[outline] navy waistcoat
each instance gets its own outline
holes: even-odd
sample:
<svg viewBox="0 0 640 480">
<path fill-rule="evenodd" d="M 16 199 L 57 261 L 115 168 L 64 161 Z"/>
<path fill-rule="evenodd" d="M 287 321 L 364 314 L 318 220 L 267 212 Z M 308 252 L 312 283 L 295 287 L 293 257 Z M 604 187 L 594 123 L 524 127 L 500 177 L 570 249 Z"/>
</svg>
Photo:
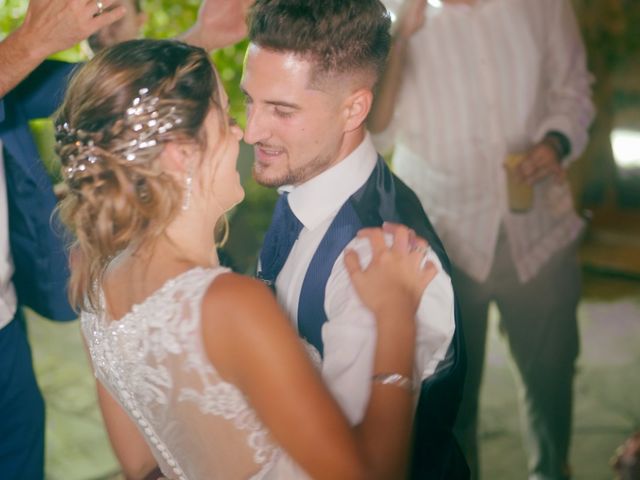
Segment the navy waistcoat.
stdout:
<svg viewBox="0 0 640 480">
<path fill-rule="evenodd" d="M 321 327 L 327 318 L 324 306 L 326 284 L 334 264 L 341 252 L 362 227 L 380 227 L 384 221 L 407 225 L 427 241 L 438 257 L 444 270 L 450 275 L 450 262 L 442 244 L 414 192 L 389 170 L 381 157 L 374 170 L 365 184 L 347 200 L 328 229 L 311 261 L 303 282 L 299 301 L 298 318 L 300 333 L 322 353 Z M 455 332 L 446 357 L 438 366 L 434 374 L 422 383 L 415 424 L 412 470 L 412 478 L 434 480 L 469 479 L 468 467 L 452 433 L 453 426 L 461 398 L 466 364 L 457 304 L 455 312 Z"/>
</svg>

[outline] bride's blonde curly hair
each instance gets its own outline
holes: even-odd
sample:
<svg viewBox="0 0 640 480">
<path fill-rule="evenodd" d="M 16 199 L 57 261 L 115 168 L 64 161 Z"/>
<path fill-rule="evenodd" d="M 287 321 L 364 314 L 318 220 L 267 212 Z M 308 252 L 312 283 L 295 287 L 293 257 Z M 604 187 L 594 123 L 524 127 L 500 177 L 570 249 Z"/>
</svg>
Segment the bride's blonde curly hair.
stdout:
<svg viewBox="0 0 640 480">
<path fill-rule="evenodd" d="M 166 142 L 196 142 L 203 150 L 207 141 L 202 124 L 211 108 L 219 115 L 221 130 L 226 130 L 217 79 L 207 53 L 202 49 L 174 41 L 134 40 L 117 45 L 102 52 L 89 62 L 72 78 L 64 102 L 56 117 L 57 152 L 61 159 L 63 175 L 69 192 L 59 205 L 59 216 L 75 235 L 70 254 L 72 271 L 69 287 L 69 299 L 76 309 L 96 310 L 99 302 L 99 285 L 109 262 L 127 247 L 143 245 L 159 236 L 179 211 L 183 198 L 183 186 L 163 170 L 158 159 Z M 131 112 L 141 101 L 148 108 L 140 115 Z"/>
</svg>

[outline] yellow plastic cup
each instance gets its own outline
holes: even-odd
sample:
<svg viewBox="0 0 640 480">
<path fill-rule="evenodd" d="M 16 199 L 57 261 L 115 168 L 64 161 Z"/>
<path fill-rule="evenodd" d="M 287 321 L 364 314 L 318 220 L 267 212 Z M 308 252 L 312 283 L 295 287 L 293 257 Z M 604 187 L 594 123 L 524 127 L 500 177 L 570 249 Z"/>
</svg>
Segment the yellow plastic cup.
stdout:
<svg viewBox="0 0 640 480">
<path fill-rule="evenodd" d="M 505 161 L 505 166 L 507 185 L 509 207 L 512 212 L 517 213 L 523 213 L 530 210 L 533 204 L 533 187 L 517 178 L 516 172 L 519 165 L 524 158 L 524 154 L 510 154 Z"/>
</svg>

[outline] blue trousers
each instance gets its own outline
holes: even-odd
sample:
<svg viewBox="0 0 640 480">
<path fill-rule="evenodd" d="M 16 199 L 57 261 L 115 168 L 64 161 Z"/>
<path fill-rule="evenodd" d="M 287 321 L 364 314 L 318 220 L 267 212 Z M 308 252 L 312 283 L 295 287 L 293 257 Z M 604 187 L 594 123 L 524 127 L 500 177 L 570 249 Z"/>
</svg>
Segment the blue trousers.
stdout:
<svg viewBox="0 0 640 480">
<path fill-rule="evenodd" d="M 0 478 L 4 480 L 42 480 L 44 476 L 44 448 L 45 414 L 43 398 L 37 384 L 32 364 L 31 352 L 28 342 L 22 314 L 19 310 L 13 320 L 0 331 Z"/>
</svg>

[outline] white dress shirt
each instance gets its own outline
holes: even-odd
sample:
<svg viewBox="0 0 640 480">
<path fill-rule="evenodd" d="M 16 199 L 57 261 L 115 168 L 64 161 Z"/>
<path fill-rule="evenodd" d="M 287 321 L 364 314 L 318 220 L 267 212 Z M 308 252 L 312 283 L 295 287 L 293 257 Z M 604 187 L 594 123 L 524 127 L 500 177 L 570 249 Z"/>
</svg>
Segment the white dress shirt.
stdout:
<svg viewBox="0 0 640 480">
<path fill-rule="evenodd" d="M 441 7 L 427 6 L 425 26 L 410 39 L 400 93 L 390 128 L 374 140 L 382 151 L 395 144 L 393 161 L 395 172 L 416 192 L 455 264 L 479 282 L 485 280 L 491 268 L 500 225 L 504 226 L 519 279 L 523 282 L 533 277 L 551 254 L 575 240 L 584 224 L 575 214 L 568 184 L 557 185 L 548 179 L 534 186 L 534 207 L 526 215 L 509 212 L 503 163 L 507 154 L 525 152 L 552 130 L 563 132 L 571 142 L 571 161 L 583 151 L 587 142 L 587 129 L 594 115 L 590 86 L 593 79 L 586 68 L 585 51 L 569 0 L 479 0 L 472 5 L 442 3 Z"/>
<path fill-rule="evenodd" d="M 16 292 L 11 281 L 14 271 L 14 267 L 10 251 L 8 213 L 8 206 L 6 186 L 6 179 L 4 169 L 4 161 L 2 151 L 2 143 L 0 139 L 0 328 L 4 327 L 11 321 L 15 314 L 17 306 Z"/>
<path fill-rule="evenodd" d="M 376 339 L 376 324 L 372 314 L 362 304 L 352 286 L 341 254 L 336 261 L 326 286 L 325 309 L 328 319 L 322 329 L 324 352 L 322 374 L 328 386 L 351 422 L 355 425 L 362 420 L 369 397 Z M 281 189 L 290 192 L 288 198 L 291 209 L 304 226 L 276 282 L 278 300 L 288 313 L 293 323 L 297 325 L 298 302 L 304 278 L 310 263 L 321 241 L 342 205 L 364 184 L 374 169 L 377 159 L 377 153 L 368 135 L 362 144 L 341 162 L 302 185 Z M 438 268 L 439 272 L 426 289 L 417 314 L 417 343 L 415 367 L 416 379 L 423 379 L 432 374 L 438 364 L 445 356 L 455 330 L 453 292 L 449 276 L 443 271 L 436 255 L 430 252 L 428 257 Z M 370 246 L 367 239 L 353 239 L 347 247 L 356 251 L 365 266 L 370 260 Z"/>
</svg>

